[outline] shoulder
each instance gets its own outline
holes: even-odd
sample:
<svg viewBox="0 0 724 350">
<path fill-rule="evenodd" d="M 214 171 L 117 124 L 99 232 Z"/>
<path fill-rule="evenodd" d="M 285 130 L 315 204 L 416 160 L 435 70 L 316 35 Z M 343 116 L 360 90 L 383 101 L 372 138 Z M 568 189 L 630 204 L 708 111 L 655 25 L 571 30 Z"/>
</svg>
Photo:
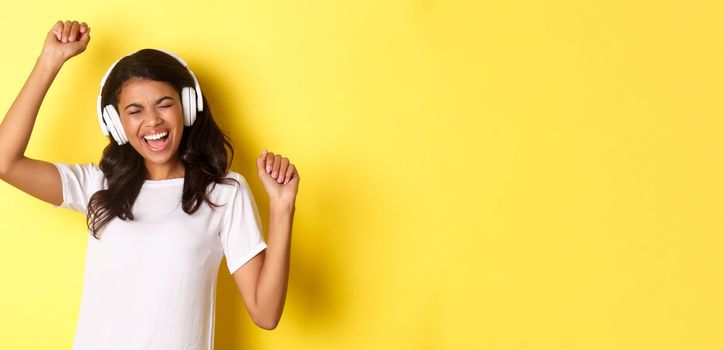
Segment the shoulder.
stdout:
<svg viewBox="0 0 724 350">
<path fill-rule="evenodd" d="M 240 173 L 233 171 L 228 171 L 221 183 L 212 183 L 212 189 L 210 195 L 212 201 L 223 206 L 224 208 L 233 207 L 238 202 L 249 195 L 250 189 L 249 185 L 245 177 Z"/>
<path fill-rule="evenodd" d="M 222 182 L 214 184 L 213 192 L 219 192 L 219 194 L 223 196 L 225 194 L 232 195 L 240 191 L 245 191 L 250 187 L 245 177 L 241 174 L 237 172 L 229 170 L 223 179 Z"/>
<path fill-rule="evenodd" d="M 231 170 L 226 174 L 226 178 L 229 179 L 236 180 L 234 181 L 228 181 L 230 182 L 234 182 L 233 186 L 237 187 L 240 185 L 247 187 L 248 187 L 248 182 L 245 176 L 237 172 Z"/>
</svg>

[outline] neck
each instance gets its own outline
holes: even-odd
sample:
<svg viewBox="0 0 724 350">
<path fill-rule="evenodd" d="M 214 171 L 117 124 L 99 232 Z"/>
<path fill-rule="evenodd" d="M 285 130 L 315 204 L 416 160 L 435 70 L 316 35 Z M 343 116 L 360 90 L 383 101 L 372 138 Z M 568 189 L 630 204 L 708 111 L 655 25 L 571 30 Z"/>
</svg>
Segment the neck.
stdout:
<svg viewBox="0 0 724 350">
<path fill-rule="evenodd" d="M 164 164 L 155 164 L 146 162 L 147 174 L 147 180 L 162 180 L 179 178 L 183 178 L 185 174 L 185 169 L 182 162 L 178 158 L 175 162 L 171 162 Z"/>
</svg>

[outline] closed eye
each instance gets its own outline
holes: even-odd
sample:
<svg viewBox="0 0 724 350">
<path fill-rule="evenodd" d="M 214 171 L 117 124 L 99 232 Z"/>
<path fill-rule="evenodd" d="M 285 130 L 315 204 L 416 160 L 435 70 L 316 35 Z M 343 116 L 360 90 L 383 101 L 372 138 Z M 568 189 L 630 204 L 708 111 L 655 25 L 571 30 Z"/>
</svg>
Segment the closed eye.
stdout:
<svg viewBox="0 0 724 350">
<path fill-rule="evenodd" d="M 172 105 L 165 105 L 163 106 L 159 106 L 163 108 L 168 108 L 174 106 Z M 140 111 L 135 111 L 134 112 L 130 112 L 127 114 L 136 114 Z"/>
</svg>

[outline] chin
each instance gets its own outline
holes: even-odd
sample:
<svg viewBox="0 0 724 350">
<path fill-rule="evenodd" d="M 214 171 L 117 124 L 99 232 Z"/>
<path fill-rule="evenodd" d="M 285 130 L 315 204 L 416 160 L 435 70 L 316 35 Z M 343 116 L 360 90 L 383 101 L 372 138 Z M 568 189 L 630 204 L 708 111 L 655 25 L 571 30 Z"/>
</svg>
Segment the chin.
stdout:
<svg viewBox="0 0 724 350">
<path fill-rule="evenodd" d="M 137 145 L 132 145 L 135 150 L 139 154 L 147 161 L 156 164 L 164 164 L 178 157 L 178 145 L 170 145 L 162 151 L 154 151 L 149 149 L 143 141 L 143 144 Z"/>
</svg>

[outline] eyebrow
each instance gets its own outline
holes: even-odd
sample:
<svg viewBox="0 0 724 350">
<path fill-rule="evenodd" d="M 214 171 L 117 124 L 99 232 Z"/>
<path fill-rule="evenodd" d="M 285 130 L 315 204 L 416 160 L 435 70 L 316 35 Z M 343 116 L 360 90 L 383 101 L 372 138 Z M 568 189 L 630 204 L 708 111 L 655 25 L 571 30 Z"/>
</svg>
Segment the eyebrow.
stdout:
<svg viewBox="0 0 724 350">
<path fill-rule="evenodd" d="M 173 100 L 173 98 L 169 96 L 164 96 L 162 97 L 156 101 L 156 104 L 160 104 L 162 102 L 167 99 Z M 128 104 L 124 109 L 124 110 L 129 108 L 130 107 L 135 106 L 141 108 L 143 108 L 143 106 L 137 103 L 130 103 L 132 104 Z"/>
</svg>

